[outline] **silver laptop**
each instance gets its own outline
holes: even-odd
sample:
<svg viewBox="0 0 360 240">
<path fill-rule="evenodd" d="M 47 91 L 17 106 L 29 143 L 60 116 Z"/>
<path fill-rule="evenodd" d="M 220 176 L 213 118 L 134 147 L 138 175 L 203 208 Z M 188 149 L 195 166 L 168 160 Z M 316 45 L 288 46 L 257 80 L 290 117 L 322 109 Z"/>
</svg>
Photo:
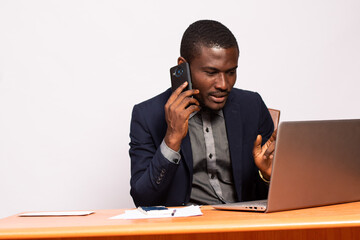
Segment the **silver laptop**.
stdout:
<svg viewBox="0 0 360 240">
<path fill-rule="evenodd" d="M 272 175 L 267 200 L 224 204 L 220 205 L 213 205 L 214 208 L 224 210 L 240 210 L 270 212 L 312 207 L 356 201 L 360 201 L 360 119 L 354 120 L 332 120 L 312 121 L 282 122 L 279 127 L 272 171 Z"/>
</svg>

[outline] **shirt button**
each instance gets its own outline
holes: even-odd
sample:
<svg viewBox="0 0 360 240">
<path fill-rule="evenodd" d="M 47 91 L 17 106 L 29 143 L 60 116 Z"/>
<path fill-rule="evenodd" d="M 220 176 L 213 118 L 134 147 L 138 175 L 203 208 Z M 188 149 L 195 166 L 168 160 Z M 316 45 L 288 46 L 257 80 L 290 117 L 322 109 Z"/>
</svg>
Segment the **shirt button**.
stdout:
<svg viewBox="0 0 360 240">
<path fill-rule="evenodd" d="M 209 132 L 209 128 L 207 127 L 205 131 L 208 132 Z"/>
<path fill-rule="evenodd" d="M 209 156 L 210 160 L 211 159 L 213 155 L 210 153 Z"/>
<path fill-rule="evenodd" d="M 212 172 L 210 176 L 212 180 L 213 179 L 215 178 L 215 174 L 213 173 Z"/>
</svg>

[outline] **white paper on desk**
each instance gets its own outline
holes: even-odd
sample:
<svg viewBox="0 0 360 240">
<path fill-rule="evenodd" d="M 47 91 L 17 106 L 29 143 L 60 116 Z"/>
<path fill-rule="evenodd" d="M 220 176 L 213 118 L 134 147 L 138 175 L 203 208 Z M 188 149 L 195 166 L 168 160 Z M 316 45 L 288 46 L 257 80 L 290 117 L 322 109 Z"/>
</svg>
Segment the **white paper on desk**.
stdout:
<svg viewBox="0 0 360 240">
<path fill-rule="evenodd" d="M 85 216 L 94 213 L 94 211 L 61 211 L 59 212 L 31 212 L 19 214 L 20 217 L 43 217 L 60 216 Z"/>
<path fill-rule="evenodd" d="M 202 213 L 199 206 L 187 206 L 189 207 L 175 208 L 168 208 L 175 211 L 174 215 L 170 214 L 162 215 L 148 215 L 141 212 L 137 209 L 131 210 L 125 210 L 125 213 L 109 218 L 112 219 L 140 219 L 161 218 L 181 217 L 198 216 L 202 215 Z"/>
</svg>

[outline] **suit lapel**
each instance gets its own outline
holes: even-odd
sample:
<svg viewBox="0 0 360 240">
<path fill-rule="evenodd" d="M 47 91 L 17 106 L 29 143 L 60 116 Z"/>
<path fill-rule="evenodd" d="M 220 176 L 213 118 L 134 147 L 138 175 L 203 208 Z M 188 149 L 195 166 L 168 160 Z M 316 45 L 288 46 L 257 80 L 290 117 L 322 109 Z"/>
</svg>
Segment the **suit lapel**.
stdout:
<svg viewBox="0 0 360 240">
<path fill-rule="evenodd" d="M 230 155 L 232 166 L 235 187 L 239 201 L 241 200 L 241 196 L 242 188 L 241 190 L 242 182 L 242 167 L 241 163 L 242 149 L 242 138 L 243 134 L 242 125 L 243 127 L 240 109 L 237 103 L 233 101 L 234 95 L 230 93 L 228 100 L 223 110 L 225 121 Z"/>
</svg>

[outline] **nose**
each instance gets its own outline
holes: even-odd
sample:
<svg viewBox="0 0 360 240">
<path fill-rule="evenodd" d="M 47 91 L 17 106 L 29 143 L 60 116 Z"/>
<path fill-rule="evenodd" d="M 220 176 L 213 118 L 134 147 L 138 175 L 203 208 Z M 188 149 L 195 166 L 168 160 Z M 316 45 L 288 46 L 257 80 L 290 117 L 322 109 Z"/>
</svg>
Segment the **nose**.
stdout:
<svg viewBox="0 0 360 240">
<path fill-rule="evenodd" d="M 227 90 L 228 86 L 227 77 L 225 73 L 219 73 L 215 83 L 215 88 L 221 90 Z"/>
</svg>

